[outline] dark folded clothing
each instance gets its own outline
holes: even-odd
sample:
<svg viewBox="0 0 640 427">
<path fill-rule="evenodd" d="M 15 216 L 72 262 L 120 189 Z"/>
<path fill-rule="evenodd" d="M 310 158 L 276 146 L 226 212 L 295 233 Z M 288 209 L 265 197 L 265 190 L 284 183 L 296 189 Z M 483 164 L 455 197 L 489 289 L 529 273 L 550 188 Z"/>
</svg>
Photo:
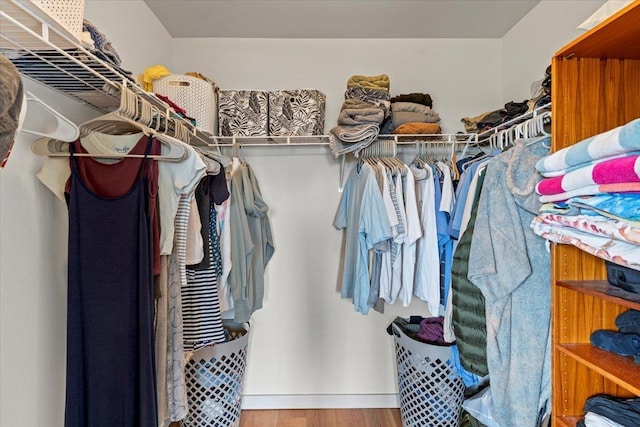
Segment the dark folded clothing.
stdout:
<svg viewBox="0 0 640 427">
<path fill-rule="evenodd" d="M 506 115 L 512 118 L 523 114 L 527 112 L 528 108 L 528 100 L 521 102 L 515 102 L 511 101 L 506 103 L 505 106 Z"/>
<path fill-rule="evenodd" d="M 640 426 L 640 398 L 628 399 L 618 399 L 611 396 L 603 395 L 597 395 L 588 398 L 584 406 L 584 412 L 592 412 L 606 417 L 612 421 L 627 426 Z"/>
<path fill-rule="evenodd" d="M 429 94 L 415 93 L 408 94 L 402 94 L 391 98 L 391 103 L 398 102 L 412 102 L 424 105 L 429 107 L 433 106 L 432 98 Z"/>
</svg>

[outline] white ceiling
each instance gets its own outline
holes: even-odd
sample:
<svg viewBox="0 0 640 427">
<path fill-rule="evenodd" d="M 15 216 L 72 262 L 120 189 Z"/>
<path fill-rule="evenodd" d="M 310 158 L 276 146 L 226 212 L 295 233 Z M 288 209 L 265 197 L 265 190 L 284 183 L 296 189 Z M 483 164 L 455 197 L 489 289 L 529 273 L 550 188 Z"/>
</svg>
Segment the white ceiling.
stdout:
<svg viewBox="0 0 640 427">
<path fill-rule="evenodd" d="M 221 0 L 197 1 L 143 0 L 174 38 L 198 37 L 267 38 L 501 38 L 541 0 L 338 0 Z"/>
</svg>

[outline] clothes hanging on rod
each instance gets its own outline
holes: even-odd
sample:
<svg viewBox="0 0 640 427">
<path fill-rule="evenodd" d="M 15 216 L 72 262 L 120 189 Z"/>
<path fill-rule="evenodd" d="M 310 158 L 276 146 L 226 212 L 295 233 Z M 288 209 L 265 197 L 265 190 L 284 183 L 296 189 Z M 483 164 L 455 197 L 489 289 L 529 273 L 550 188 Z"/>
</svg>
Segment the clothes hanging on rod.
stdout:
<svg viewBox="0 0 640 427">
<path fill-rule="evenodd" d="M 346 229 L 346 245 L 343 259 L 342 298 L 352 298 L 356 311 L 366 314 L 379 298 L 390 304 L 399 299 L 405 306 L 409 305 L 414 295 L 427 302 L 431 314 L 437 316 L 441 310 L 440 289 L 441 285 L 438 234 L 436 209 L 451 203 L 453 196 L 453 185 L 450 168 L 443 162 L 413 164 L 410 168 L 395 158 L 395 144 L 391 141 L 379 141 L 362 150 L 362 158 L 352 170 L 347 180 L 334 223 L 338 229 Z M 371 249 L 375 254 L 373 266 L 368 266 L 369 255 L 365 256 Z M 439 191 L 436 205 L 436 184 Z M 368 273 L 371 268 L 372 276 Z"/>
<path fill-rule="evenodd" d="M 150 159 L 128 159 L 114 165 L 101 165 L 91 159 L 81 159 L 73 156 L 76 144 L 71 146 L 71 164 L 72 174 L 69 195 L 69 250 L 67 352 L 67 383 L 65 417 L 65 427 L 77 427 L 105 422 L 111 425 L 157 427 L 156 385 L 153 358 L 153 318 L 151 228 L 148 212 L 151 201 L 149 195 L 155 193 L 158 183 L 149 174 L 153 168 Z M 117 168 L 121 189 L 115 189 L 112 182 L 105 181 L 111 174 L 95 174 L 94 166 L 102 168 Z M 150 154 L 153 147 L 153 138 L 143 138 L 136 146 L 142 146 L 144 155 Z M 114 401 L 121 402 L 116 411 L 113 405 Z"/>
</svg>

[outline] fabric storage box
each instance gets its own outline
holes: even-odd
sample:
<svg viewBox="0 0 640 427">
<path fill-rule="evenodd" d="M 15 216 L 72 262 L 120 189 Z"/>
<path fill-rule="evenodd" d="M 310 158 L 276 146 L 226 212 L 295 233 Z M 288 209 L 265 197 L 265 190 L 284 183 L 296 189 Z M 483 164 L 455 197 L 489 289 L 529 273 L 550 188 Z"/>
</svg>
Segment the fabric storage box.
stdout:
<svg viewBox="0 0 640 427">
<path fill-rule="evenodd" d="M 224 136 L 268 136 L 268 93 L 263 91 L 239 90 L 221 90 L 219 93 L 218 108 L 219 124 L 219 135 Z"/>
<path fill-rule="evenodd" d="M 153 81 L 153 92 L 167 97 L 174 103 L 185 110 L 188 117 L 195 119 L 197 128 L 212 135 L 215 135 L 216 129 L 217 112 L 216 89 L 215 85 L 202 79 L 186 75 L 171 74 Z"/>
<path fill-rule="evenodd" d="M 230 341 L 203 348 L 196 351 L 193 356 L 186 364 L 185 373 L 189 411 L 182 425 L 186 427 L 238 427 L 240 423 L 241 405 L 249 335 L 249 328 L 232 321 L 225 321 L 225 328 L 229 334 Z"/>
<path fill-rule="evenodd" d="M 400 402 L 400 408 L 403 427 L 435 426 L 442 427 L 459 427 L 465 387 L 464 383 L 455 370 L 451 347 L 427 344 L 410 338 L 397 324 L 391 323 L 396 353 L 397 373 Z"/>
<path fill-rule="evenodd" d="M 299 136 L 322 135 L 324 131 L 325 117 L 325 110 L 326 96 L 318 90 L 308 89 L 303 89 L 299 90 L 289 90 L 273 91 L 269 92 L 269 135 L 276 136 Z"/>
</svg>

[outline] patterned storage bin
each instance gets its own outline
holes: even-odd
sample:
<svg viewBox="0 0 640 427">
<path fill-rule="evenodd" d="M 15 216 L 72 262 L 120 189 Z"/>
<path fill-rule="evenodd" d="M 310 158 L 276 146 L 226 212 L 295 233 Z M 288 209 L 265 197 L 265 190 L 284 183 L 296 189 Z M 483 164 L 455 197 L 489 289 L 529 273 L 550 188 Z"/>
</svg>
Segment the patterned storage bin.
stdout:
<svg viewBox="0 0 640 427">
<path fill-rule="evenodd" d="M 171 74 L 153 81 L 153 92 L 167 97 L 174 103 L 185 110 L 188 116 L 196 120 L 196 128 L 214 135 L 217 128 L 217 117 L 216 86 L 202 79 L 186 75 Z"/>
<path fill-rule="evenodd" d="M 261 91 L 239 90 L 221 90 L 219 93 L 218 110 L 219 122 L 219 135 L 224 136 L 268 136 L 268 96 L 267 92 Z"/>
<path fill-rule="evenodd" d="M 415 340 L 406 335 L 396 324 L 392 323 L 395 344 L 401 416 L 403 427 L 422 427 L 426 426 L 449 427 L 459 427 L 465 385 L 461 378 L 457 375 L 452 358 L 451 347 L 432 345 Z"/>
<path fill-rule="evenodd" d="M 310 89 L 303 89 L 301 90 L 291 90 L 273 91 L 269 92 L 269 135 L 276 136 L 299 136 L 322 135 L 324 131 L 325 117 L 325 110 L 326 96 L 322 93 L 316 90 Z"/>
<path fill-rule="evenodd" d="M 187 364 L 185 370 L 189 411 L 182 424 L 185 427 L 238 427 L 240 423 L 241 406 L 244 376 L 246 366 L 247 350 L 250 329 L 234 322 L 225 321 L 226 328 L 230 335 L 230 341 L 197 350 Z"/>
</svg>

